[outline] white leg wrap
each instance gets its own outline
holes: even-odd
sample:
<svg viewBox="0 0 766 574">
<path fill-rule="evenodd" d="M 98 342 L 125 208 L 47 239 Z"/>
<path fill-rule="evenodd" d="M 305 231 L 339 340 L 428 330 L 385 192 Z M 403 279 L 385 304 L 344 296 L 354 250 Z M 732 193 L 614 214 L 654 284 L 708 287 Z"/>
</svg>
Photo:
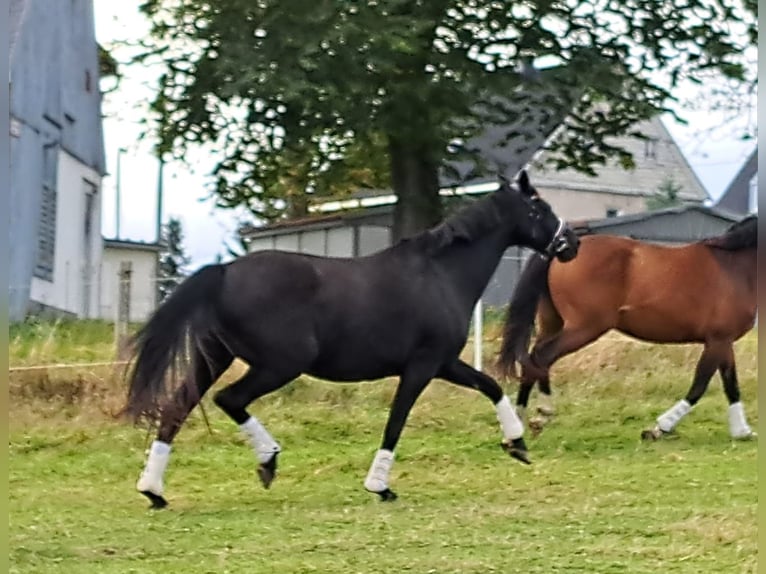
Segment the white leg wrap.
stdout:
<svg viewBox="0 0 766 574">
<path fill-rule="evenodd" d="M 394 459 L 394 453 L 389 450 L 382 449 L 378 450 L 372 463 L 367 476 L 364 482 L 365 489 L 371 492 L 377 493 L 382 492 L 388 489 L 388 481 L 389 475 Z"/>
<path fill-rule="evenodd" d="M 519 417 L 512 407 L 506 394 L 501 399 L 496 405 L 497 416 L 505 439 L 515 439 L 520 438 L 523 434 L 523 425 Z"/>
<path fill-rule="evenodd" d="M 152 444 L 148 454 L 148 458 L 143 471 L 136 485 L 137 490 L 141 492 L 150 492 L 161 497 L 163 493 L 163 476 L 167 466 L 171 449 L 169 444 L 161 441 L 155 440 Z"/>
<path fill-rule="evenodd" d="M 678 423 L 692 408 L 690 404 L 686 399 L 682 399 L 667 411 L 657 418 L 657 424 L 660 430 L 667 433 L 672 431 Z"/>
<path fill-rule="evenodd" d="M 275 454 L 281 452 L 281 448 L 262 424 L 256 418 L 251 416 L 246 422 L 240 425 L 241 431 L 247 436 L 255 454 L 260 463 L 267 463 Z"/>
<path fill-rule="evenodd" d="M 743 406 L 741 402 L 737 402 L 729 405 L 728 413 L 730 433 L 732 437 L 736 439 L 753 437 L 754 433 L 746 421 Z"/>
</svg>

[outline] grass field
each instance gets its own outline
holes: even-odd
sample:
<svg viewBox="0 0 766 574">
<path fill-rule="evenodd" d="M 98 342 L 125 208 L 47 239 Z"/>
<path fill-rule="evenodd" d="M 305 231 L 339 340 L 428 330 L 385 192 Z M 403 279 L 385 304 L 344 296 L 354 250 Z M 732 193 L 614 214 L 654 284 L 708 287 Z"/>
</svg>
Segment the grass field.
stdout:
<svg viewBox="0 0 766 574">
<path fill-rule="evenodd" d="M 491 403 L 477 394 L 436 381 L 416 405 L 401 440 L 391 478 L 400 500 L 386 505 L 364 491 L 361 485 L 381 436 L 394 386 L 392 382 L 345 386 L 302 380 L 262 400 L 255 410 L 283 446 L 278 477 L 270 491 L 263 491 L 256 479 L 254 457 L 235 427 L 206 400 L 212 435 L 197 410 L 177 439 L 165 481 L 170 508 L 152 512 L 133 486 L 143 464 L 147 433 L 108 417 L 119 406 L 123 391 L 109 369 L 12 373 L 10 387 L 10 572 L 29 573 L 225 572 L 440 573 L 725 573 L 756 572 L 757 520 L 757 443 L 730 441 L 726 420 L 726 402 L 717 378 L 702 401 L 680 425 L 676 436 L 656 443 L 641 443 L 639 432 L 686 392 L 699 348 L 646 346 L 611 336 L 556 366 L 553 383 L 558 415 L 540 437 L 528 440 L 534 464 L 528 468 L 507 457 L 499 447 L 500 434 Z M 751 425 L 756 427 L 756 337 L 754 333 L 736 345 L 743 398 Z M 44 350 L 45 326 L 35 333 L 11 332 L 11 365 L 54 359 L 54 341 Z M 80 344 L 91 335 L 73 330 L 68 347 L 58 349 L 70 360 L 108 358 L 109 344 Z M 497 342 L 490 324 L 487 359 Z"/>
</svg>

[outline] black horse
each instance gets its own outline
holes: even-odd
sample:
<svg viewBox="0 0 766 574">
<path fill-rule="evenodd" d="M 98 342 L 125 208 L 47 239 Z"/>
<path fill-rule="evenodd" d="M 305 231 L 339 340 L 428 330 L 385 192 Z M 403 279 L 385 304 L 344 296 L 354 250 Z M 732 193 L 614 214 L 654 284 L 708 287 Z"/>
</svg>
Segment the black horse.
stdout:
<svg viewBox="0 0 766 574">
<path fill-rule="evenodd" d="M 250 366 L 246 375 L 215 394 L 214 401 L 247 435 L 259 462 L 258 475 L 267 489 L 275 476 L 279 446 L 262 424 L 245 410 L 251 402 L 282 387 L 303 373 L 324 379 L 351 382 L 399 375 L 400 379 L 379 450 L 363 485 L 386 501 L 396 497 L 387 485 L 394 450 L 412 405 L 434 376 L 462 386 L 477 389 L 495 403 L 504 438 L 502 446 L 512 456 L 529 464 L 521 423 L 500 387 L 493 379 L 458 359 L 467 338 L 472 311 L 507 247 L 519 244 L 565 261 L 576 257 L 579 240 L 529 183 L 526 173 L 521 172 L 516 190 L 503 180 L 498 191 L 477 201 L 437 226 L 375 254 L 358 258 L 328 258 L 274 251 L 253 252 L 230 263 L 204 267 L 179 286 L 136 336 L 126 411 L 135 421 L 148 420 L 160 426 L 137 487 L 157 507 L 165 506 L 162 479 L 170 454 L 170 445 L 190 411 L 237 356 Z"/>
</svg>

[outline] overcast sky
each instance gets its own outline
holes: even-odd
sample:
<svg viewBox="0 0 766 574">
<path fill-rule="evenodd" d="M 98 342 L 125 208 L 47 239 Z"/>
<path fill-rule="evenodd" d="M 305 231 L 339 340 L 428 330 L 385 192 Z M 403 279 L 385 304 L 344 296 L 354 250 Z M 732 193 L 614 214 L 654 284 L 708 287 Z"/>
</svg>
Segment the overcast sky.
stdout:
<svg viewBox="0 0 766 574">
<path fill-rule="evenodd" d="M 107 95 L 103 106 L 105 147 L 109 174 L 104 181 L 102 232 L 108 238 L 115 237 L 116 221 L 115 199 L 118 149 L 124 148 L 120 161 L 121 167 L 120 238 L 147 241 L 156 240 L 157 179 L 158 165 L 148 142 L 138 142 L 139 136 L 145 128 L 140 122 L 146 115 L 146 106 L 152 97 L 152 84 L 157 75 L 156 70 L 132 67 L 121 70 L 126 75 L 118 92 Z M 180 218 L 184 228 L 186 249 L 192 259 L 192 269 L 210 262 L 219 254 L 226 254 L 225 242 L 232 243 L 239 214 L 229 210 L 215 209 L 206 187 L 213 161 L 203 153 L 197 152 L 186 160 L 192 165 L 168 164 L 165 169 L 163 222 L 172 216 Z M 699 136 L 707 128 L 720 124 L 722 116 L 706 111 L 685 111 L 684 115 L 690 126 L 684 126 L 669 118 L 664 118 L 667 127 L 712 198 L 717 199 L 736 174 L 755 145 L 755 141 L 741 141 L 742 130 L 734 121 L 726 130 L 717 130 L 713 136 Z M 105 1 L 95 1 L 96 33 L 99 43 L 108 46 L 117 41 L 141 38 L 147 34 L 148 24 L 138 11 L 139 0 Z M 694 93 L 683 94 L 693 99 Z"/>
</svg>

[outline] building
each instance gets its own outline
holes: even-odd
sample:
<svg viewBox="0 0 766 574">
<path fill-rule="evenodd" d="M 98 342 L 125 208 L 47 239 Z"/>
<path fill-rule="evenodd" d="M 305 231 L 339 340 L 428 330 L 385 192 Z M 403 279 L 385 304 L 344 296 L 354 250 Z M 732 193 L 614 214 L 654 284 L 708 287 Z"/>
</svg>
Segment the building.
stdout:
<svg viewBox="0 0 766 574">
<path fill-rule="evenodd" d="M 543 166 L 549 152 L 542 151 L 536 155 L 528 169 L 531 181 L 556 212 L 569 220 L 595 219 L 640 213 L 647 210 L 647 200 L 658 192 L 664 184 L 671 182 L 679 188 L 679 200 L 685 204 L 702 204 L 709 200 L 709 195 L 659 117 L 636 124 L 635 129 L 644 135 L 645 139 L 630 137 L 619 138 L 616 143 L 632 153 L 635 169 L 627 170 L 612 160 L 606 165 L 597 167 L 595 177 L 570 169 L 555 171 Z"/>
<path fill-rule="evenodd" d="M 10 180 L 11 184 L 9 229 L 9 314 L 12 321 L 22 320 L 29 312 L 43 311 L 81 317 L 96 317 L 99 310 L 99 267 L 102 252 L 101 221 L 101 185 L 105 170 L 101 115 L 98 51 L 95 35 L 92 0 L 11 0 L 9 16 L 10 98 Z"/>
<path fill-rule="evenodd" d="M 548 138 L 555 137 L 555 123 L 549 121 L 539 133 L 516 136 L 516 140 L 507 141 L 504 136 L 508 129 L 490 125 L 482 135 L 464 146 L 499 166 L 503 157 L 511 158 L 503 164 L 503 173 L 511 178 L 524 166 L 529 172 L 532 183 L 558 214 L 568 220 L 591 220 L 645 212 L 647 199 L 654 195 L 665 181 L 673 181 L 680 189 L 679 198 L 687 205 L 701 205 L 708 199 L 708 195 L 660 119 L 656 118 L 636 126 L 645 138 L 625 137 L 613 142 L 633 152 L 636 168 L 629 172 L 614 161 L 596 168 L 596 178 L 573 170 L 553 171 L 544 166 L 548 152 L 543 149 Z M 389 191 L 362 190 L 350 197 L 335 201 L 326 201 L 312 206 L 313 217 L 278 222 L 264 227 L 244 229 L 242 233 L 251 250 L 278 249 L 331 256 L 357 256 L 369 254 L 390 245 L 394 203 L 397 198 Z M 495 190 L 499 184 L 495 174 L 477 175 L 473 165 L 465 162 L 452 163 L 442 174 L 442 194 L 448 201 L 459 202 L 461 198 L 480 195 Z"/>
<path fill-rule="evenodd" d="M 157 306 L 158 292 L 157 288 L 158 266 L 158 259 L 162 246 L 157 243 L 149 243 L 105 238 L 101 268 L 101 285 L 99 313 L 100 318 L 110 321 L 117 320 L 121 293 L 126 295 L 123 304 L 127 306 L 129 320 L 140 322 L 147 320 Z M 120 284 L 123 280 L 128 283 L 122 291 Z"/>
<path fill-rule="evenodd" d="M 757 158 L 758 150 L 757 145 L 741 168 L 723 194 L 716 205 L 720 209 L 728 211 L 735 214 L 743 215 L 757 212 L 758 208 L 758 160 Z"/>
</svg>

